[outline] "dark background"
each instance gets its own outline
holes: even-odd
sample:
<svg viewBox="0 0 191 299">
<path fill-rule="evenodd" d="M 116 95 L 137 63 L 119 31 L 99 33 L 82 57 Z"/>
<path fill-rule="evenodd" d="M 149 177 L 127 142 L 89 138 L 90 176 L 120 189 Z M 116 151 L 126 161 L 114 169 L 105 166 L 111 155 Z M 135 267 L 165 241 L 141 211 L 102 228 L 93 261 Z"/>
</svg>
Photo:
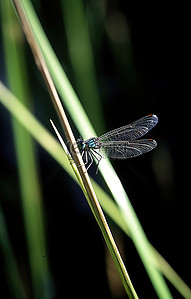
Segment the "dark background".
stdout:
<svg viewBox="0 0 191 299">
<path fill-rule="evenodd" d="M 159 118 L 159 124 L 148 135 L 158 141 L 158 147 L 151 153 L 136 159 L 112 162 L 139 218 L 149 240 L 184 280 L 190 286 L 190 254 L 191 250 L 190 239 L 190 146 L 189 142 L 190 118 L 189 108 L 190 90 L 190 72 L 188 44 L 190 35 L 188 17 L 188 8 L 182 4 L 166 2 L 143 3 L 128 1 L 113 1 L 105 1 L 105 21 L 101 41 L 94 53 L 96 71 L 106 128 L 110 130 L 129 123 L 150 113 L 155 113 Z M 47 226 L 48 252 L 55 290 L 55 298 L 63 298 L 66 293 L 71 294 L 68 298 L 77 297 L 90 298 L 94 297 L 113 298 L 108 282 L 106 269 L 110 267 L 107 250 L 100 231 L 81 192 L 50 157 L 42 149 L 38 148 L 40 169 Z M 19 201 L 19 186 L 12 138 L 11 127 L 7 122 L 8 114 L 4 109 L 0 109 L 0 122 L 2 126 L 0 167 L 1 183 L 1 201 L 16 254 L 20 263 L 23 272 L 30 276 L 29 272 L 24 232 Z M 41 21 L 50 41 L 75 88 L 63 27 L 59 1 L 42 1 L 37 10 Z M 119 242 L 126 265 L 136 291 L 141 298 L 153 298 L 157 297 L 131 241 L 109 220 L 115 236 Z M 26 48 L 34 97 L 47 96 L 44 85 L 35 65 L 28 44 Z M 117 16 L 123 17 L 128 38 L 124 43 L 117 39 L 120 32 L 120 24 L 116 23 L 116 35 L 112 40 L 109 33 L 110 23 Z M 53 110 L 51 104 L 45 108 L 43 103 L 35 103 L 38 118 L 48 126 L 48 121 Z M 91 7 L 92 17 L 96 19 L 97 10 L 101 1 L 84 1 L 84 8 Z M 76 272 L 75 289 L 73 285 L 71 267 L 64 258 L 72 259 Z M 2 272 L 0 277 L 8 299 L 9 293 L 7 283 Z M 76 226 L 69 226 L 67 216 L 63 217 L 63 206 Z M 174 299 L 181 297 L 169 283 Z M 114 298 L 127 298 L 122 290 Z M 1 71 L 1 80 L 6 81 L 2 66 Z M 30 291 L 30 277 L 26 281 Z M 3 67 L 3 54 L 1 49 L 1 61 Z M 95 167 L 89 171 L 94 176 Z M 96 179 L 102 183 L 99 173 Z M 18 226 L 15 234 L 15 222 Z M 92 43 L 96 40 L 93 35 Z"/>
</svg>

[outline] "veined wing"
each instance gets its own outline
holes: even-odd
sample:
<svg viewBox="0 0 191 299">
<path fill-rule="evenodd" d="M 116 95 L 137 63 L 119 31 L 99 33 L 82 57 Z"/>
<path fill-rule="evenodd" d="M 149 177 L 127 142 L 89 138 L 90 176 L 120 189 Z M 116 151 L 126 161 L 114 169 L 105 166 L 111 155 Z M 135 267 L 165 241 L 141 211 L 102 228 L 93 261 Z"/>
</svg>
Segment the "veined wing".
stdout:
<svg viewBox="0 0 191 299">
<path fill-rule="evenodd" d="M 106 142 L 102 143 L 100 148 L 101 152 L 110 158 L 124 159 L 129 158 L 135 157 L 147 152 L 151 151 L 153 149 L 157 146 L 157 142 L 155 140 L 151 139 L 139 139 L 141 140 L 127 141 L 120 141 L 114 142 L 116 141 Z"/>
<path fill-rule="evenodd" d="M 130 124 L 111 131 L 104 134 L 99 137 L 99 141 L 103 142 L 114 141 L 129 141 L 134 140 L 144 135 L 149 131 L 156 125 L 158 121 L 158 117 L 153 114 L 151 114 L 138 120 Z"/>
</svg>

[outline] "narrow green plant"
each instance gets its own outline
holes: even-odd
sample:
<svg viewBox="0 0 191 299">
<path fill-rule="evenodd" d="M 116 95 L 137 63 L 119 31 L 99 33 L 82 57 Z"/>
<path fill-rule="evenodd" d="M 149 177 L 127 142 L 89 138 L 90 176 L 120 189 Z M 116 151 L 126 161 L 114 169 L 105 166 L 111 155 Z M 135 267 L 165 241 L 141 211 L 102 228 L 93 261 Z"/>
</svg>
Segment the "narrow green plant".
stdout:
<svg viewBox="0 0 191 299">
<path fill-rule="evenodd" d="M 104 120 L 103 111 L 101 108 L 101 102 L 98 90 L 98 85 L 96 79 L 96 73 L 95 71 L 93 53 L 89 33 L 87 21 L 85 17 L 85 13 L 82 1 L 70 0 L 71 1 L 60 0 L 61 5 L 62 9 L 63 21 L 65 25 L 65 29 L 70 58 L 71 63 L 74 74 L 77 91 L 88 116 L 91 120 L 92 123 L 98 134 L 101 134 L 105 128 L 105 124 Z"/>
<path fill-rule="evenodd" d="M 16 259 L 11 243 L 9 236 L 9 235 L 6 222 L 1 205 L 0 206 L 0 246 L 2 254 L 4 258 L 4 262 L 5 266 L 4 271 L 5 269 L 5 275 L 7 278 L 8 285 L 12 296 L 17 299 L 27 299 L 21 279 Z M 3 268 L 2 266 L 1 269 Z"/>
<path fill-rule="evenodd" d="M 14 141 L 17 161 L 23 212 L 28 249 L 33 288 L 35 298 L 50 298 L 48 290 L 49 278 L 48 259 L 43 259 L 42 257 L 46 249 L 45 240 L 45 236 L 43 216 L 42 199 L 39 181 L 35 148 L 33 140 L 30 135 L 22 125 L 14 118 L 12 118 L 12 122 Z M 29 98 L 29 85 L 27 80 L 27 76 L 25 56 L 23 46 L 24 37 L 13 9 L 9 1 L 1 2 L 2 15 L 2 22 L 4 47 L 7 81 L 10 88 L 26 106 L 30 106 Z M 13 35 L 9 35 L 11 31 Z"/>
</svg>

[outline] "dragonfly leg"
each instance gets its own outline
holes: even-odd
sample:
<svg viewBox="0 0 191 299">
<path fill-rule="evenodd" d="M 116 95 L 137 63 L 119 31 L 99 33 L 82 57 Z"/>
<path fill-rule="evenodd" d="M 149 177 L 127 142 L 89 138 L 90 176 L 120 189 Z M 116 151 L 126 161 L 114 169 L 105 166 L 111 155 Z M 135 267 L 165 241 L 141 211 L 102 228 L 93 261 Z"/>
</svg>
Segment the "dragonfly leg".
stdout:
<svg viewBox="0 0 191 299">
<path fill-rule="evenodd" d="M 84 150 L 83 150 L 81 154 L 83 160 L 83 157 L 86 157 L 84 158 L 85 162 L 84 163 L 78 166 L 79 167 L 83 166 L 81 165 L 86 165 L 88 162 L 88 152 Z M 86 170 L 90 167 L 88 165 L 88 168 Z M 84 154 L 85 152 L 85 156 Z"/>
<path fill-rule="evenodd" d="M 102 158 L 102 155 L 93 149 L 92 150 L 91 152 L 94 157 L 97 161 L 98 162 L 96 171 L 96 175 L 98 172 L 98 167 L 100 162 Z"/>
<path fill-rule="evenodd" d="M 83 160 L 84 152 L 86 151 L 83 150 L 81 154 Z M 81 164 L 77 166 L 80 167 L 85 164 Z"/>
<path fill-rule="evenodd" d="M 84 165 L 88 164 L 88 152 L 86 150 L 85 155 L 85 161 Z"/>
<path fill-rule="evenodd" d="M 85 169 L 88 170 L 93 163 L 93 158 L 91 153 L 89 151 L 90 161 L 90 162 L 87 168 Z"/>
</svg>

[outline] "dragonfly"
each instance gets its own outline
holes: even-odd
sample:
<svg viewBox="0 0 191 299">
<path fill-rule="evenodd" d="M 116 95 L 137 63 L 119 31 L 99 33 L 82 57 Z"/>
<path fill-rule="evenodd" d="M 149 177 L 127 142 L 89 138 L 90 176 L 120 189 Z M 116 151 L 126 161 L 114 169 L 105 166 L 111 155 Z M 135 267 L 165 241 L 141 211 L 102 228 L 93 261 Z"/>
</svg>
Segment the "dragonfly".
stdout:
<svg viewBox="0 0 191 299">
<path fill-rule="evenodd" d="M 77 139 L 77 144 L 83 158 L 85 165 L 89 164 L 86 168 L 87 171 L 93 163 L 93 157 L 97 162 L 97 167 L 96 174 L 98 171 L 98 167 L 101 160 L 104 156 L 115 159 L 125 159 L 139 156 L 152 150 L 157 146 L 157 142 L 152 139 L 139 139 L 151 130 L 158 122 L 158 117 L 154 114 L 150 114 L 128 125 L 126 125 L 108 132 L 98 137 L 93 137 L 85 140 L 81 137 Z"/>
</svg>

